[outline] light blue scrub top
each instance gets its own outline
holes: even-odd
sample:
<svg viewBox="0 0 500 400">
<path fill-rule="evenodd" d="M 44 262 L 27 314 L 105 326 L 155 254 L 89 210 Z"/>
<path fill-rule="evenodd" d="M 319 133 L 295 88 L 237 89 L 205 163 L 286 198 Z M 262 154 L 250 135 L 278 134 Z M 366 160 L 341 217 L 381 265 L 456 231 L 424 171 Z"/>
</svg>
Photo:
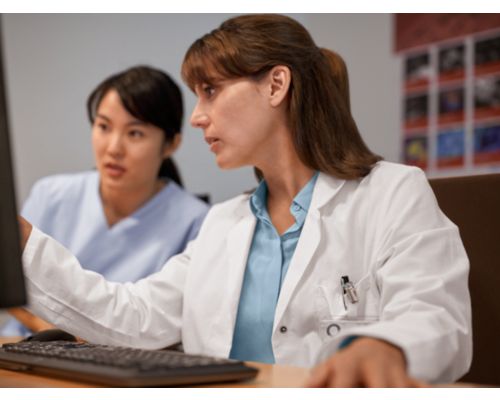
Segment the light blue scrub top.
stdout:
<svg viewBox="0 0 500 400">
<path fill-rule="evenodd" d="M 97 170 L 77 174 L 52 176 L 42 179 L 35 184 L 24 206 L 21 214 L 34 225 L 60 242 L 74 254 L 84 268 L 100 273 L 110 281 L 121 282 L 134 282 L 159 270 L 170 257 L 183 251 L 189 241 L 195 238 L 208 210 L 208 205 L 179 187 L 176 183 L 171 181 L 158 193 L 133 214 L 117 223 L 110 228 L 106 220 L 99 192 L 99 176 Z M 25 335 L 30 332 L 12 318 L 0 332 L 3 336 L 18 335 Z"/>
<path fill-rule="evenodd" d="M 248 258 L 241 292 L 230 357 L 239 360 L 275 363 L 271 340 L 276 306 L 278 301 L 280 290 L 299 239 L 310 204 L 314 187 L 318 176 L 317 172 L 295 197 L 290 207 L 290 211 L 296 222 L 280 237 L 272 223 L 267 210 L 267 185 L 263 180 L 250 198 L 250 207 L 257 220 L 255 231 Z"/>
</svg>

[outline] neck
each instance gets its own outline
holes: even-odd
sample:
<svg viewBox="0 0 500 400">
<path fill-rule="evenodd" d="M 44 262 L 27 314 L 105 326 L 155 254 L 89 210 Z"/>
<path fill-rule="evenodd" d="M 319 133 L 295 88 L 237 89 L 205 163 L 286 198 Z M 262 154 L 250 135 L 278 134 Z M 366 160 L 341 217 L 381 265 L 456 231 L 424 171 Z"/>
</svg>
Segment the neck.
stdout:
<svg viewBox="0 0 500 400">
<path fill-rule="evenodd" d="M 161 180 L 156 180 L 150 184 L 131 189 L 115 188 L 100 185 L 100 195 L 105 215 L 109 226 L 112 226 L 121 220 L 131 215 L 147 202 L 165 186 L 165 182 Z"/>
<path fill-rule="evenodd" d="M 279 235 L 281 235 L 294 224 L 295 219 L 290 212 L 290 206 L 294 198 L 313 176 L 314 171 L 302 163 L 294 151 L 281 151 L 284 149 L 279 147 L 280 156 L 272 163 L 257 166 L 262 172 L 268 188 L 267 203 L 267 209 L 272 222 Z"/>
<path fill-rule="evenodd" d="M 280 171 L 263 172 L 268 189 L 268 200 L 281 203 L 285 203 L 288 207 L 295 197 L 300 191 L 314 175 L 314 171 L 301 163 L 292 168 L 286 168 Z"/>
<path fill-rule="evenodd" d="M 289 204 L 298 193 L 312 177 L 315 171 L 303 164 L 295 150 L 290 138 L 291 134 L 287 132 L 281 136 L 279 143 L 274 143 L 272 148 L 280 150 L 274 151 L 269 155 L 267 160 L 262 160 L 256 167 L 260 169 L 264 176 L 268 189 L 268 199 Z"/>
</svg>

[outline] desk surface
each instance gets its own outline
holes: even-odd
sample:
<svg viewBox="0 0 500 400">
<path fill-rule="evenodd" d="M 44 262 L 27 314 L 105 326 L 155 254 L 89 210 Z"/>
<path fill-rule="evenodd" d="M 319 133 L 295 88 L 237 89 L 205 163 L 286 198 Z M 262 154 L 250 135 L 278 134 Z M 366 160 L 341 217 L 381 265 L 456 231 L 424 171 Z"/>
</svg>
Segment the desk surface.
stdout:
<svg viewBox="0 0 500 400">
<path fill-rule="evenodd" d="M 304 385 L 309 373 L 308 369 L 286 366 L 272 365 L 257 363 L 247 363 L 250 365 L 259 369 L 259 373 L 254 379 L 242 382 L 211 385 L 204 387 L 261 387 L 265 388 L 274 387 L 300 387 Z M 17 372 L 0 369 L 0 387 L 7 388 L 45 388 L 98 387 L 100 386 L 76 381 L 66 380 L 21 372 Z M 18 340 L 18 338 L 4 338 L 0 337 L 0 344 Z"/>
<path fill-rule="evenodd" d="M 252 388 L 282 388 L 303 387 L 309 375 L 309 369 L 279 365 L 273 365 L 250 362 L 247 364 L 259 369 L 258 375 L 253 379 L 241 382 L 196 386 L 197 387 Z M 16 372 L 0 368 L 0 388 L 78 388 L 101 387 L 97 385 L 82 382 L 49 377 L 21 372 Z M 451 388 L 472 387 L 486 387 L 488 386 L 466 383 L 453 383 L 451 384 L 434 385 L 431 387 L 447 387 Z M 20 338 L 12 338 L 0 337 L 0 344 L 17 341 Z"/>
</svg>

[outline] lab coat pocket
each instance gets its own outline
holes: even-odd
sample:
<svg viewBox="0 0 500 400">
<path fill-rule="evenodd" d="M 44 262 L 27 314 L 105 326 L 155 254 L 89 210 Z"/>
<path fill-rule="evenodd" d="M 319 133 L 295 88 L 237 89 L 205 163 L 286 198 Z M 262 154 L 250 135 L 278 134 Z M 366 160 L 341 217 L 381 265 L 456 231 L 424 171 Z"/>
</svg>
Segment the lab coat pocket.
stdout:
<svg viewBox="0 0 500 400">
<path fill-rule="evenodd" d="M 329 341 L 333 339 L 341 333 L 348 333 L 350 329 L 354 331 L 357 327 L 369 325 L 375 323 L 380 319 L 377 317 L 351 318 L 347 317 L 340 317 L 327 320 L 323 320 L 319 322 L 319 330 L 320 336 L 323 342 Z"/>
<path fill-rule="evenodd" d="M 334 284 L 330 281 L 320 285 L 317 290 L 315 301 L 315 307 L 318 324 L 317 328 L 320 334 L 321 340 L 329 340 L 335 337 L 342 331 L 362 325 L 367 325 L 375 322 L 379 320 L 379 297 L 378 290 L 370 273 L 354 284 L 358 300 L 357 302 L 353 302 L 344 294 L 340 283 Z"/>
</svg>

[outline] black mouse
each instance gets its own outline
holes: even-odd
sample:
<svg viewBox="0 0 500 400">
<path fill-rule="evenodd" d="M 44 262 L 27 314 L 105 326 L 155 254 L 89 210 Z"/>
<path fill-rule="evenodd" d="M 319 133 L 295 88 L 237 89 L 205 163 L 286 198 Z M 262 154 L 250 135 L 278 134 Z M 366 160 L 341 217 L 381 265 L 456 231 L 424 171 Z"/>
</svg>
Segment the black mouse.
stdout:
<svg viewBox="0 0 500 400">
<path fill-rule="evenodd" d="M 47 330 L 43 330 L 33 334 L 33 335 L 27 337 L 20 342 L 35 341 L 39 342 L 60 341 L 65 341 L 76 342 L 78 338 L 62 330 L 58 329 L 49 329 Z"/>
</svg>

